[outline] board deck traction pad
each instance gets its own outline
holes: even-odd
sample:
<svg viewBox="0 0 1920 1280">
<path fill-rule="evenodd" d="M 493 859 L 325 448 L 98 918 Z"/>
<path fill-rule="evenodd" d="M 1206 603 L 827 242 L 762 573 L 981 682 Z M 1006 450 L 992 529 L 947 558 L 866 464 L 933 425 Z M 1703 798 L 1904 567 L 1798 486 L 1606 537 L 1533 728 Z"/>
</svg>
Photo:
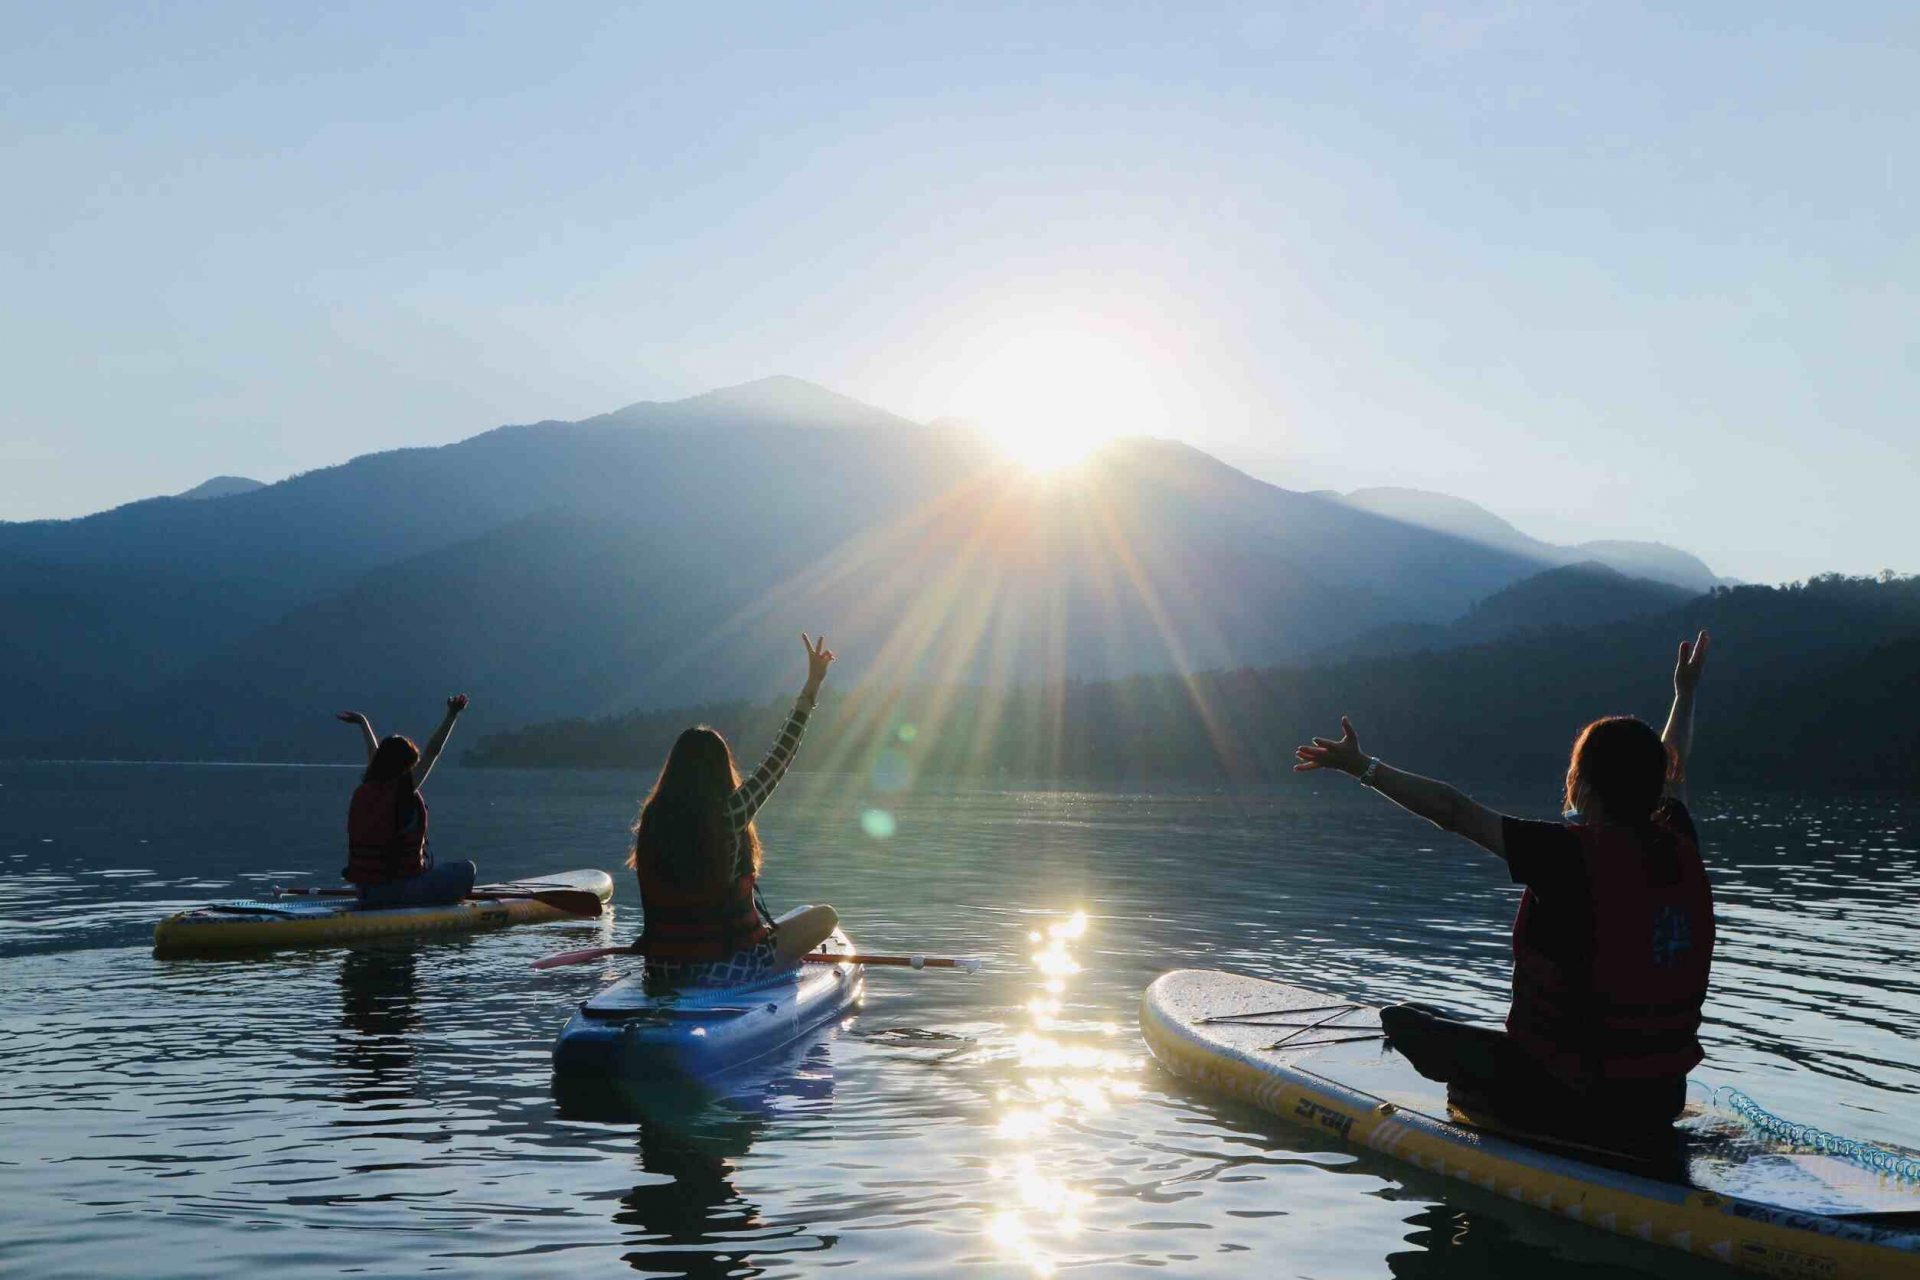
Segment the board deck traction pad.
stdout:
<svg viewBox="0 0 1920 1280">
<path fill-rule="evenodd" d="M 289 918 L 331 917 L 344 914 L 417 909 L 410 907 L 366 907 L 353 897 L 338 895 L 276 894 L 266 897 L 221 900 L 205 904 L 192 911 L 230 914 L 283 916 Z M 515 899 L 536 892 L 587 887 L 580 884 L 550 879 L 531 879 L 519 881 L 476 886 L 461 898 L 461 902 Z M 446 903 L 432 906 L 451 906 L 459 903 Z"/>
<path fill-rule="evenodd" d="M 1162 975 L 1142 997 L 1140 1022 L 1148 1047 L 1173 1074 L 1251 1103 L 1273 1114 L 1399 1161 L 1592 1227 L 1769 1275 L 1789 1278 L 1920 1277 L 1920 1186 L 1821 1155 L 1811 1155 L 1746 1134 L 1744 1128 L 1714 1115 L 1692 1115 L 1682 1125 L 1698 1136 L 1685 1184 L 1588 1164 L 1567 1153 L 1544 1150 L 1448 1119 L 1443 1086 L 1424 1080 L 1384 1045 L 1376 1010 L 1285 984 L 1220 972 L 1185 970 Z"/>
</svg>

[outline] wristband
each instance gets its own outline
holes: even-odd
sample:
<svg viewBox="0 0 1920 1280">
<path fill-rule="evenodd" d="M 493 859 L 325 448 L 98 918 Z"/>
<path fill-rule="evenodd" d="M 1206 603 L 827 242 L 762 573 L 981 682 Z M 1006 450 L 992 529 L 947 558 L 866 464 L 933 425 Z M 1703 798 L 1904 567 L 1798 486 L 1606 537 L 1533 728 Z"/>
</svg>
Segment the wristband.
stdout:
<svg viewBox="0 0 1920 1280">
<path fill-rule="evenodd" d="M 1357 777 L 1361 785 L 1371 788 L 1376 787 L 1378 771 L 1381 765 L 1380 757 L 1375 756 L 1369 758 L 1369 762 L 1363 770 Z"/>
</svg>

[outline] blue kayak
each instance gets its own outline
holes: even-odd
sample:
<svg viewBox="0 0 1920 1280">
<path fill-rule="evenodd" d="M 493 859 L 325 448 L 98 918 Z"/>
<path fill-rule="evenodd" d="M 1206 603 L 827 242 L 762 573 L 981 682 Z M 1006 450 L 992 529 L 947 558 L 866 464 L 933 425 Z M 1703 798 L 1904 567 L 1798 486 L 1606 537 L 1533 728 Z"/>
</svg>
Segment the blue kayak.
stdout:
<svg viewBox="0 0 1920 1280">
<path fill-rule="evenodd" d="M 617 1075 L 629 1079 L 707 1079 L 749 1065 L 842 1017 L 859 1003 L 864 991 L 864 967 L 854 964 L 809 963 L 749 985 L 649 993 L 639 973 L 609 986 L 582 1003 L 558 1035 L 553 1054 L 555 1072 Z M 851 942 L 838 930 L 820 949 L 833 954 L 854 954 Z"/>
</svg>

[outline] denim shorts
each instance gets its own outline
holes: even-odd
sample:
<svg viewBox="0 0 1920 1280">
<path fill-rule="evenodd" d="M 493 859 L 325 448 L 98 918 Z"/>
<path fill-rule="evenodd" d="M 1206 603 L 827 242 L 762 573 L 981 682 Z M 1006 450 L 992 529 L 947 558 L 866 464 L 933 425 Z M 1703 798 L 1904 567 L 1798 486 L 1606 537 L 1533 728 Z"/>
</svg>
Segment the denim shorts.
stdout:
<svg viewBox="0 0 1920 1280">
<path fill-rule="evenodd" d="M 459 901 L 472 891 L 477 875 L 477 866 L 470 860 L 432 865 L 419 875 L 387 883 L 363 886 L 359 898 L 363 907 L 376 909 L 450 904 Z"/>
<path fill-rule="evenodd" d="M 648 984 L 677 988 L 694 987 L 733 987 L 755 982 L 779 971 L 781 967 L 775 939 L 771 933 L 767 938 L 720 961 L 675 961 L 648 960 L 646 966 Z"/>
</svg>

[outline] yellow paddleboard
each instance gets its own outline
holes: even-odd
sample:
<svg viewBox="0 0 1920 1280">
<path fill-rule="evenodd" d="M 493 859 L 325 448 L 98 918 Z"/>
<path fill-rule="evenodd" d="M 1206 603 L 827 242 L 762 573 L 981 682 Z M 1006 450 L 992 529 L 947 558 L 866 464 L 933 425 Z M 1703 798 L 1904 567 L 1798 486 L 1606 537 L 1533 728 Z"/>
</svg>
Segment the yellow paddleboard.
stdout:
<svg viewBox="0 0 1920 1280">
<path fill-rule="evenodd" d="M 579 870 L 494 885 L 477 886 L 470 897 L 456 903 L 436 906 L 364 909 L 355 898 L 274 897 L 213 903 L 167 917 L 155 927 L 155 953 L 161 955 L 194 954 L 297 946 L 334 945 L 376 939 L 474 930 L 579 917 L 520 894 L 552 889 L 587 890 L 604 902 L 611 898 L 614 884 L 606 872 Z"/>
<path fill-rule="evenodd" d="M 1685 1172 L 1676 1181 L 1605 1167 L 1566 1147 L 1548 1151 L 1450 1116 L 1443 1086 L 1423 1079 L 1381 1040 L 1377 1010 L 1303 988 L 1215 971 L 1183 970 L 1162 975 L 1144 994 L 1140 1017 L 1143 1035 L 1155 1058 L 1175 1075 L 1255 1105 L 1343 1145 L 1373 1151 L 1431 1176 L 1460 1181 L 1573 1222 L 1775 1277 L 1920 1277 L 1920 1183 L 1875 1172 L 1833 1156 L 1798 1150 L 1755 1133 L 1731 1116 L 1693 1106 L 1680 1126 L 1685 1138 Z"/>
</svg>

